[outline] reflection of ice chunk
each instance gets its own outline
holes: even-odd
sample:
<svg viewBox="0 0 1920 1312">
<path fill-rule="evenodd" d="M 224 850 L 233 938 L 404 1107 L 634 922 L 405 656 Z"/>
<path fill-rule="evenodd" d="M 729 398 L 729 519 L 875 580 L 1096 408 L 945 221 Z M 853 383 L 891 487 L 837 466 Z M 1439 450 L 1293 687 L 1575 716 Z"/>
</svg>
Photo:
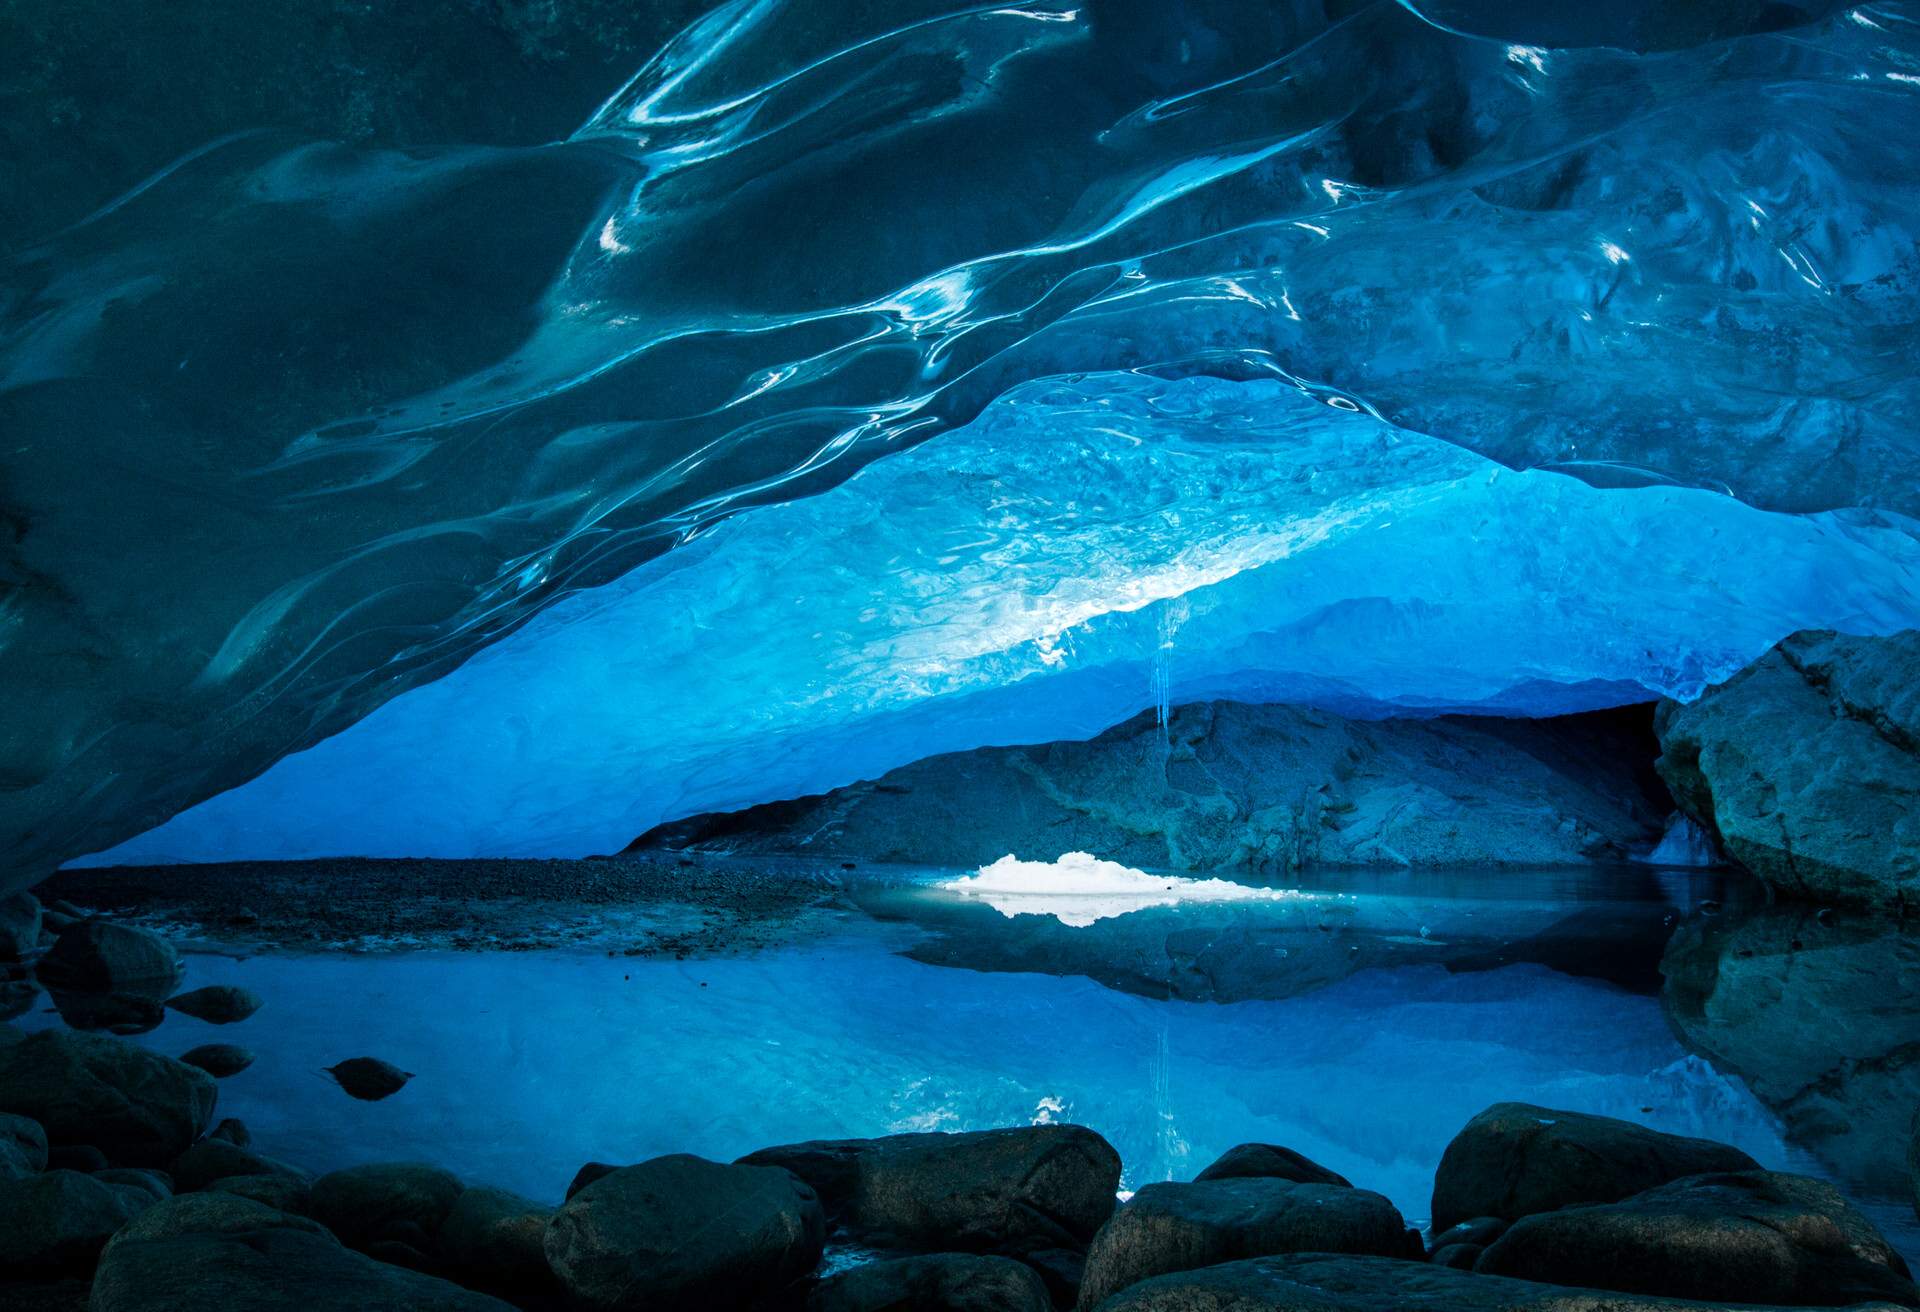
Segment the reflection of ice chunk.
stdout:
<svg viewBox="0 0 1920 1312">
<path fill-rule="evenodd" d="M 982 900 L 1008 918 L 1023 914 L 1051 915 L 1066 925 L 1085 928 L 1100 920 L 1144 909 L 1188 902 L 1274 901 L 1303 897 L 1297 891 L 1262 888 L 1219 879 L 1198 879 L 1152 875 L 1114 862 L 1101 860 L 1085 852 L 1068 852 L 1052 862 L 1022 861 L 1010 853 L 972 875 L 944 883 L 940 887 Z"/>
<path fill-rule="evenodd" d="M 1649 864 L 1679 867 L 1711 867 L 1722 864 L 1724 860 L 1713 837 L 1690 818 L 1676 811 L 1669 819 L 1662 840 L 1644 859 Z"/>
</svg>

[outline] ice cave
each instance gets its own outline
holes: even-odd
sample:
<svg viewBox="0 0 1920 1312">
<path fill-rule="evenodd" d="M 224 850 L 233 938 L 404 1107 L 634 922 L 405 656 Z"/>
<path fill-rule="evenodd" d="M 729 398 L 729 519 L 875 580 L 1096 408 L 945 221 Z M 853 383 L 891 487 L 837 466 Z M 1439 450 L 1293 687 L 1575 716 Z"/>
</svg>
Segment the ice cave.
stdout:
<svg viewBox="0 0 1920 1312">
<path fill-rule="evenodd" d="M 24 1312 L 1723 1312 L 1920 1309 L 1920 97 L 1920 0 L 651 0 L 10 1 L 0 7 L 0 1304 Z"/>
</svg>

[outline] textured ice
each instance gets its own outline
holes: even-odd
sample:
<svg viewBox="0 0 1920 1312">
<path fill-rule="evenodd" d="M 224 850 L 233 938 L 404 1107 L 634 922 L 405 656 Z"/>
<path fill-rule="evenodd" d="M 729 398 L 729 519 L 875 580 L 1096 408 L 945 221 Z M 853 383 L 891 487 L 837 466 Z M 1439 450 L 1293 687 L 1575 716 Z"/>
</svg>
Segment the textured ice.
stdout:
<svg viewBox="0 0 1920 1312">
<path fill-rule="evenodd" d="M 0 865 L 11 877 L 117 841 L 338 731 L 587 587 L 608 582 L 739 508 L 822 491 L 864 465 L 878 472 L 1035 378 L 1119 370 L 1281 380 L 1510 469 L 1556 468 L 1590 484 L 1716 489 L 1723 501 L 1632 499 L 1742 534 L 1738 509 L 1920 511 L 1916 143 L 1920 39 L 1912 4 L 1520 5 L 1458 0 L 1330 8 L 1310 0 L 1039 0 L 1003 5 L 732 0 L 676 38 L 570 140 L 536 148 L 365 149 L 258 134 L 217 142 L 4 267 L 0 315 Z M 419 765 L 371 836 L 440 851 L 503 834 L 520 850 L 582 848 L 673 806 L 659 779 L 748 741 L 774 783 L 868 770 L 897 740 L 866 744 L 868 710 L 905 707 L 903 682 L 982 699 L 925 729 L 948 744 L 1003 734 L 1039 632 L 1080 649 L 1079 613 L 1115 691 L 1055 682 L 1048 730 L 1093 727 L 1138 690 L 1115 571 L 1139 577 L 1138 600 L 1192 594 L 1173 663 L 1201 637 L 1232 643 L 1183 678 L 1241 688 L 1261 668 L 1428 696 L 1450 681 L 1488 690 L 1512 671 L 1473 671 L 1490 643 L 1448 646 L 1411 605 L 1470 605 L 1363 547 L 1343 555 L 1349 586 L 1290 583 L 1258 563 L 1315 530 L 1221 477 L 1250 524 L 1245 546 L 1205 489 L 1146 501 L 1148 548 L 1114 544 L 1157 462 L 1023 425 L 998 416 L 1001 447 L 957 446 L 951 469 L 978 484 L 951 513 L 911 501 L 918 465 L 855 506 L 942 534 L 967 583 L 922 583 L 928 546 L 869 523 L 831 541 L 792 521 L 813 551 L 908 551 L 897 587 L 882 556 L 702 552 L 568 611 L 572 628 L 684 573 L 708 629 L 691 645 L 672 606 L 645 606 L 621 643 L 568 643 L 568 677 L 422 717 L 492 754 Z M 842 665 L 837 718 L 805 661 L 781 670 L 802 697 L 791 736 L 707 677 L 764 643 L 798 657 L 791 597 L 847 626 L 862 614 L 824 584 L 843 569 L 886 632 L 926 594 L 935 609 L 888 679 Z M 1549 590 L 1537 607 L 1644 617 L 1666 605 L 1705 642 L 1744 605 L 1668 568 L 1683 528 L 1577 512 L 1583 534 L 1660 543 L 1595 608 Z M 992 540 L 995 479 L 1030 497 L 1056 477 L 1077 491 L 1093 551 L 1040 524 L 1033 550 Z M 1536 475 L 1497 481 L 1485 534 L 1556 535 L 1580 495 Z M 541 727 L 604 706 L 609 777 L 571 801 L 536 772 L 600 739 Z M 1406 492 L 1446 476 L 1344 458 L 1334 483 L 1376 476 L 1403 549 L 1434 502 Z M 1736 558 L 1885 536 L 1866 515 L 1698 548 Z M 1709 664 L 1689 643 L 1598 661 L 1521 652 L 1515 666 Z M 1325 643 L 1293 616 L 1255 630 L 1243 617 L 1319 593 Z M 686 800 L 743 797 L 733 766 L 685 778 Z M 434 775 L 454 819 L 397 822 Z M 1279 445 L 1242 454 L 1310 485 L 1320 475 Z M 1490 550 L 1479 574 L 1447 562 L 1439 578 L 1505 595 Z M 646 798 L 589 835 L 577 813 L 614 796 Z M 1306 665 L 1342 633 L 1357 645 L 1325 672 Z M 709 569 L 795 571 L 724 588 Z M 680 737 L 635 736 L 643 701 Z M 1196 525 L 1192 546 L 1169 549 L 1169 518 Z M 1121 480 L 1104 495 L 1078 476 L 1096 466 Z M 1393 588 L 1356 592 L 1366 569 L 1387 569 Z M 1791 585 L 1835 558 L 1782 564 Z M 1401 647 L 1432 640 L 1419 678 Z"/>
<path fill-rule="evenodd" d="M 1908 522 L 1886 513 L 1769 513 L 1714 492 L 1663 485 L 1603 489 L 1556 471 L 1518 471 L 1283 383 L 1111 374 L 1023 386 L 967 427 L 876 464 L 826 495 L 743 514 L 608 587 L 564 602 L 446 678 L 392 702 L 346 732 L 107 855 L 110 860 L 372 854 L 580 854 L 615 850 L 662 819 L 828 789 L 946 749 L 1089 735 L 1167 696 L 1310 701 L 1360 715 L 1467 705 L 1541 714 L 1662 693 L 1689 696 L 1747 662 L 1788 631 L 1816 624 L 1874 633 L 1920 623 L 1920 551 Z"/>
<path fill-rule="evenodd" d="M 1284 900 L 1298 894 L 1214 878 L 1200 879 L 1150 874 L 1082 852 L 1068 852 L 1051 861 L 1022 860 L 1011 854 L 979 869 L 976 873 L 938 884 L 940 888 L 980 900 L 1009 918 L 1024 914 L 1050 915 L 1069 927 L 1088 927 L 1100 920 L 1139 910 L 1197 902 Z"/>
</svg>

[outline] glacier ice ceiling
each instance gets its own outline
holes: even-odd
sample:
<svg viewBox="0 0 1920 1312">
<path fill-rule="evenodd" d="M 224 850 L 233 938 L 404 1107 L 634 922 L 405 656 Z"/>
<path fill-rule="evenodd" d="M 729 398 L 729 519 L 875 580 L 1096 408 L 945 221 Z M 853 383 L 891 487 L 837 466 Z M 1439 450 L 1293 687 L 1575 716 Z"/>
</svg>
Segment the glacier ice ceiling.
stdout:
<svg viewBox="0 0 1920 1312">
<path fill-rule="evenodd" d="M 0 868 L 23 877 L 78 855 L 197 857 L 328 852 L 573 853 L 616 847 L 659 818 L 838 784 L 934 750 L 1091 732 L 1153 701 L 1214 694 L 1311 700 L 1364 714 L 1482 704 L 1529 715 L 1699 688 L 1806 624 L 1876 632 L 1920 623 L 1920 266 L 1917 149 L 1899 125 L 1920 109 L 1920 5 L 1384 3 L 811 3 L 735 0 L 689 26 L 563 142 L 359 146 L 259 131 L 211 142 L 77 224 L 8 255 L 0 299 Z"/>
</svg>

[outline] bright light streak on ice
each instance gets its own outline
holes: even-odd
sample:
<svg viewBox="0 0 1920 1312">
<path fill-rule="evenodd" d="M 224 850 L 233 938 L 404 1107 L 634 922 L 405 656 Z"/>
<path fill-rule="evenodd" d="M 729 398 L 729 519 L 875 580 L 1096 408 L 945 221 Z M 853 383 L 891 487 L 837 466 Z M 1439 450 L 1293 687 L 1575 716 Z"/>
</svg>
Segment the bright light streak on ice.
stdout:
<svg viewBox="0 0 1920 1312">
<path fill-rule="evenodd" d="M 1303 900 L 1308 896 L 1295 890 L 1261 888 L 1219 879 L 1199 879 L 1153 875 L 1082 852 L 1068 852 L 1052 862 L 1022 861 L 1010 853 L 972 875 L 943 883 L 938 887 L 980 899 L 1009 919 L 1022 914 L 1051 915 L 1067 926 L 1087 927 L 1098 921 L 1140 910 L 1194 902 L 1272 901 Z"/>
</svg>

